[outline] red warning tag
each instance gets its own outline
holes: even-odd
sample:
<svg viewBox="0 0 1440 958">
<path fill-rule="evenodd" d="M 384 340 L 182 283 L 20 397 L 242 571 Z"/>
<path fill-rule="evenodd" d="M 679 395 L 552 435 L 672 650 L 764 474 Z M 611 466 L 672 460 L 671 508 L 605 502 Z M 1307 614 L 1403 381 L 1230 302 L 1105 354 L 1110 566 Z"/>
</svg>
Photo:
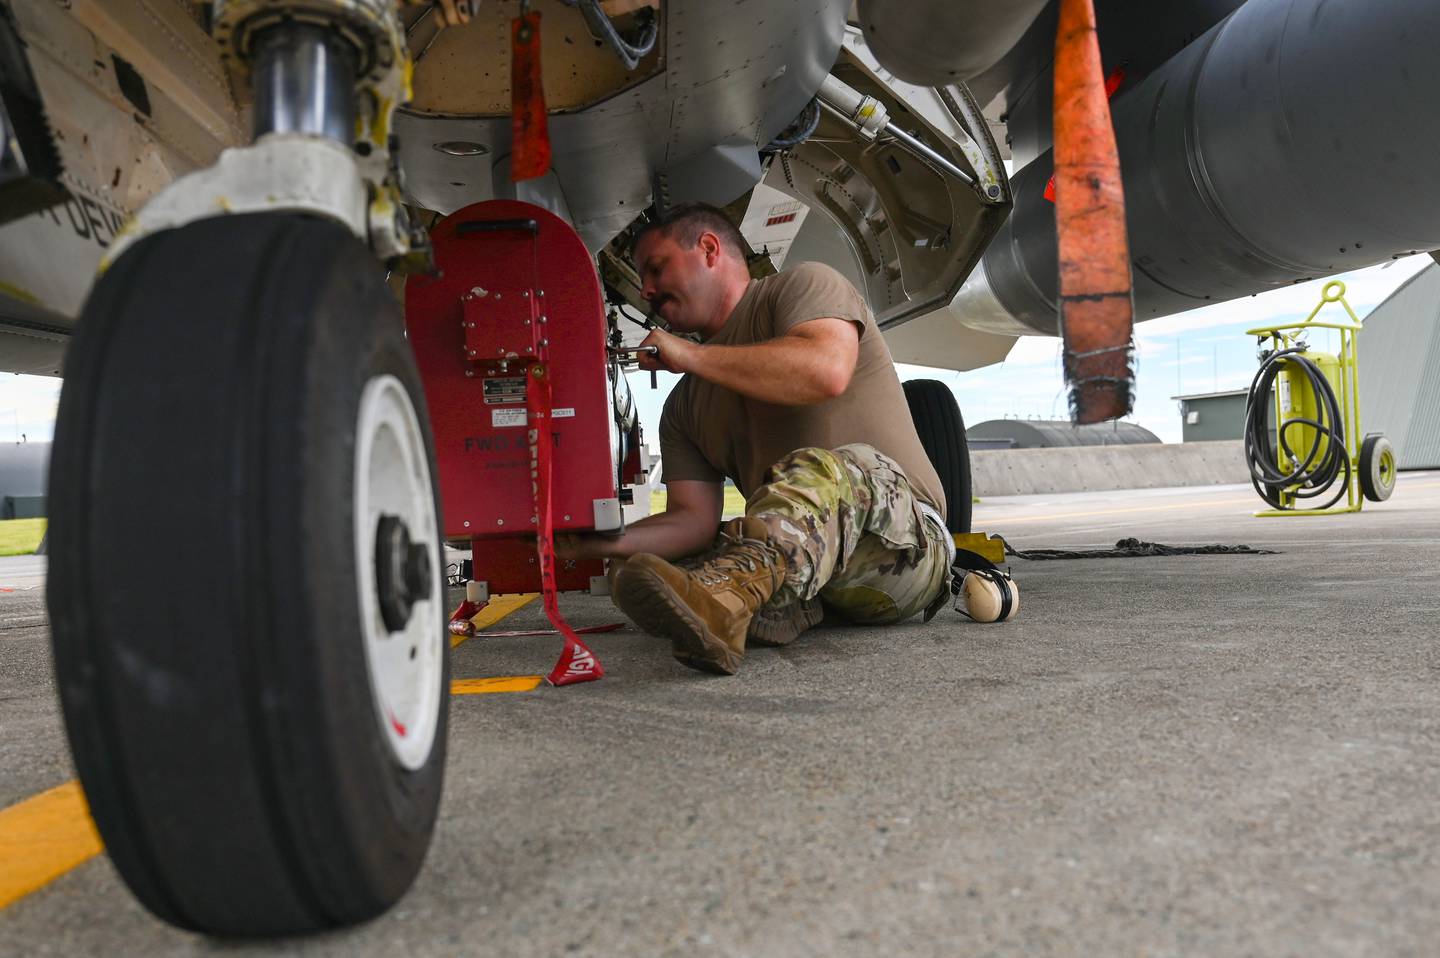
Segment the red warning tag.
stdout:
<svg viewBox="0 0 1440 958">
<path fill-rule="evenodd" d="M 532 488 L 537 511 L 537 546 L 540 563 L 543 603 L 548 618 L 565 640 L 561 656 L 547 679 L 552 685 L 559 686 L 600 679 L 605 674 L 598 660 L 560 613 L 555 568 L 552 507 L 553 448 L 552 391 L 547 367 L 540 361 L 530 366 L 527 392 Z"/>
<path fill-rule="evenodd" d="M 551 673 L 547 676 L 547 680 L 551 685 L 560 686 L 599 679 L 603 677 L 604 672 L 594 654 L 577 638 L 567 637 L 562 654 Z"/>
<path fill-rule="evenodd" d="M 541 73 L 540 12 L 530 12 L 512 20 L 512 136 L 511 179 L 515 182 L 542 176 L 550 169 L 551 151 Z"/>
</svg>

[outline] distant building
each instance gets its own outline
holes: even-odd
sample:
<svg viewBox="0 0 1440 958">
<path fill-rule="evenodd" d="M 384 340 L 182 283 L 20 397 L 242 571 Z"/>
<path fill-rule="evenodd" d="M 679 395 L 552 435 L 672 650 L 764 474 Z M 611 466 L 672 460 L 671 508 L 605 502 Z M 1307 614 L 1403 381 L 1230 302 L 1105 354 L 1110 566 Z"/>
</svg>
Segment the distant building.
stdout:
<svg viewBox="0 0 1440 958">
<path fill-rule="evenodd" d="M 1248 389 L 1233 390 L 1175 396 L 1171 398 L 1179 402 L 1182 421 L 1182 442 L 1192 442 L 1243 439 Z"/>
<path fill-rule="evenodd" d="M 30 442 L 22 443 L 0 442 L 0 519 L 43 517 L 45 513 L 45 497 L 51 444 Z"/>
<path fill-rule="evenodd" d="M 966 430 L 967 443 L 972 450 L 1042 448 L 1157 443 L 1161 441 L 1155 434 L 1135 423 L 1111 422 L 1080 426 L 1067 421 L 1002 419 L 983 422 Z"/>
<path fill-rule="evenodd" d="M 1399 469 L 1440 469 L 1440 266 L 1431 265 L 1406 282 L 1366 317 L 1358 343 L 1362 433 L 1383 432 L 1394 446 Z"/>
</svg>

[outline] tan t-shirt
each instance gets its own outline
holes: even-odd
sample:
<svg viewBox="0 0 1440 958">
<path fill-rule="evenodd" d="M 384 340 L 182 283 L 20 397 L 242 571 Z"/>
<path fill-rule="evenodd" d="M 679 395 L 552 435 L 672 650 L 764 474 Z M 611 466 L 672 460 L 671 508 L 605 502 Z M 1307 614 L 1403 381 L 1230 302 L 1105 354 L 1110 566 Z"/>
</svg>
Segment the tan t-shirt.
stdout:
<svg viewBox="0 0 1440 958">
<path fill-rule="evenodd" d="M 750 398 L 687 373 L 667 398 L 660 425 L 663 481 L 692 480 L 720 482 L 729 477 L 746 496 L 762 485 L 765 471 L 786 454 L 803 447 L 835 448 L 850 443 L 868 443 L 900 464 L 915 491 L 945 516 L 946 506 L 941 483 L 918 438 L 888 347 L 864 299 L 840 273 L 820 263 L 802 263 L 766 279 L 752 281 L 721 331 L 706 344 L 742 346 L 780 337 L 801 323 L 818 318 L 837 318 L 850 321 L 861 329 L 857 366 L 847 389 L 838 397 L 808 406 L 775 405 Z"/>
</svg>

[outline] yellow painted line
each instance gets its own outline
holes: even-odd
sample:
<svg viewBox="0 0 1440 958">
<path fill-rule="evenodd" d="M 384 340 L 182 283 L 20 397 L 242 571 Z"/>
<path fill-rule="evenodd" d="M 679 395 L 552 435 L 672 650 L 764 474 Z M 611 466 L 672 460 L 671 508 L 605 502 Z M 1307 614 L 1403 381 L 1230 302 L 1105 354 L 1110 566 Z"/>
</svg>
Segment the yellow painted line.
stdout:
<svg viewBox="0 0 1440 958">
<path fill-rule="evenodd" d="M 0 811 L 0 909 L 48 884 L 101 852 L 103 846 L 88 812 L 88 807 L 78 782 L 73 781 L 47 791 Z"/>
<path fill-rule="evenodd" d="M 477 630 L 488 628 L 539 597 L 539 593 L 523 593 L 496 596 L 491 598 L 487 605 L 470 620 Z M 470 637 L 451 633 L 451 644 L 453 649 Z"/>
<path fill-rule="evenodd" d="M 73 781 L 34 796 L 0 811 L 0 908 L 4 908 L 48 884 L 103 851 L 103 845 L 93 823 L 79 782 Z M 452 695 L 460 695 L 532 691 L 543 682 L 542 675 L 455 680 L 451 685 Z M 521 594 L 496 597 L 472 619 L 478 630 L 487 628 L 537 598 L 539 594 Z M 464 640 L 464 636 L 452 636 L 452 646 Z"/>
<path fill-rule="evenodd" d="M 535 675 L 454 680 L 451 684 L 451 695 L 462 695 L 513 692 L 524 692 L 534 690 L 543 680 L 543 676 Z M 539 597 L 538 592 L 494 596 L 487 605 L 470 620 L 477 630 L 486 629 Z M 452 648 L 465 641 L 469 637 L 451 634 Z"/>
<path fill-rule="evenodd" d="M 1061 519 L 1079 518 L 1191 509 L 1198 507 L 1210 507 L 1249 504 L 1260 501 L 1258 497 L 1248 497 L 1223 500 L 1209 500 L 1197 502 L 1189 502 L 1166 505 L 1135 507 L 1067 513 L 1058 513 L 1036 516 L 1005 517 L 996 519 L 986 516 L 984 521 L 993 525 L 1000 525 L 1012 523 L 1047 521 Z"/>
<path fill-rule="evenodd" d="M 5 907 L 43 887 L 103 851 L 103 845 L 93 823 L 79 783 L 73 781 L 34 796 L 0 811 L 0 909 Z M 532 691 L 542 683 L 542 675 L 453 680 L 451 694 L 458 695 Z M 471 620 L 478 629 L 485 629 L 533 601 L 538 593 L 497 596 Z M 464 641 L 464 636 L 452 636 L 452 646 Z"/>
<path fill-rule="evenodd" d="M 532 691 L 543 681 L 542 675 L 501 677 L 453 680 L 451 684 L 451 695 L 460 695 Z"/>
</svg>

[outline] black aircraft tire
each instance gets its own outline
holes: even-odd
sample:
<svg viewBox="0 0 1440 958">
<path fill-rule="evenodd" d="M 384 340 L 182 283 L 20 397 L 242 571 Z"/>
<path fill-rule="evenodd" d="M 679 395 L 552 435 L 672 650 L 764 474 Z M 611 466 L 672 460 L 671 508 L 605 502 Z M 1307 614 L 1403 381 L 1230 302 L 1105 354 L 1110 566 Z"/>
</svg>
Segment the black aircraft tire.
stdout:
<svg viewBox="0 0 1440 958">
<path fill-rule="evenodd" d="M 1385 501 L 1392 495 L 1397 479 L 1393 446 L 1385 436 L 1377 433 L 1364 437 L 1359 455 L 1359 476 L 1362 494 L 1373 502 Z"/>
<path fill-rule="evenodd" d="M 948 509 L 947 526 L 952 533 L 970 533 L 972 520 L 972 488 L 968 447 L 963 419 L 954 395 L 943 382 L 932 380 L 911 380 L 902 384 L 914 424 L 922 445 L 940 478 Z"/>
<path fill-rule="evenodd" d="M 177 926 L 223 936 L 265 936 L 309 932 L 358 922 L 383 912 L 408 889 L 424 858 L 437 815 L 446 750 L 449 676 L 433 446 L 419 379 L 398 309 L 371 254 L 345 230 L 327 221 L 288 213 L 219 217 L 149 237 L 127 252 L 97 281 L 70 346 L 51 462 L 49 607 L 58 684 L 73 757 L 96 824 L 117 871 L 148 910 Z M 408 549 L 387 543 L 379 555 L 403 557 L 409 618 L 393 630 L 380 615 L 377 529 L 382 515 L 397 516 L 414 538 Z"/>
</svg>

